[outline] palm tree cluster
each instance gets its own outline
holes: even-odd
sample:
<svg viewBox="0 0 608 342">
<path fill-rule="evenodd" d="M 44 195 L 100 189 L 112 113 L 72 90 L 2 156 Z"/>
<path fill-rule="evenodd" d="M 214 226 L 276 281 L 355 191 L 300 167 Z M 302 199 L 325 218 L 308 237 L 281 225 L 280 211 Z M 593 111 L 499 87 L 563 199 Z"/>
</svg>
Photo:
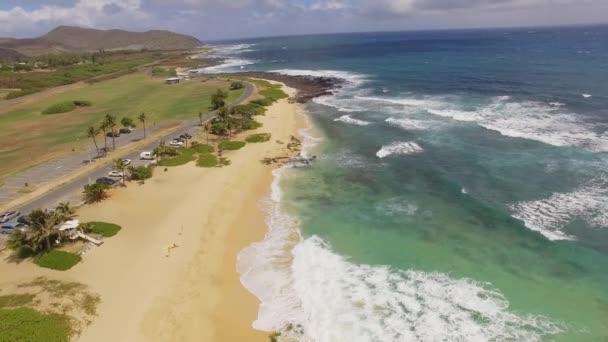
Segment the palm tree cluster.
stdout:
<svg viewBox="0 0 608 342">
<path fill-rule="evenodd" d="M 20 230 L 15 231 L 7 242 L 7 246 L 16 251 L 18 256 L 22 257 L 39 254 L 51 250 L 58 240 L 64 237 L 64 232 L 57 230 L 60 225 L 74 217 L 75 211 L 73 207 L 68 203 L 61 203 L 53 210 L 46 210 L 38 209 L 31 212 L 27 217 L 29 224 L 29 229 L 24 231 Z"/>
<path fill-rule="evenodd" d="M 112 150 L 115 150 L 116 128 L 118 124 L 116 116 L 109 114 L 105 115 L 105 116 L 97 127 L 91 126 L 87 128 L 87 136 L 93 140 L 98 155 L 99 155 L 108 151 L 108 133 L 112 133 L 110 135 L 112 139 Z M 128 117 L 123 117 L 120 122 L 125 128 L 134 127 L 134 120 Z M 146 138 L 146 128 L 145 123 L 147 118 L 145 113 L 142 112 L 138 117 L 138 120 L 142 123 L 143 127 L 144 139 Z M 100 149 L 96 138 L 101 133 L 103 133 L 104 141 L 104 145 L 103 149 Z"/>
<path fill-rule="evenodd" d="M 254 113 L 239 106 L 230 108 L 224 107 L 219 109 L 216 117 L 211 122 L 210 132 L 216 135 L 230 136 L 243 130 L 253 129 L 259 127 L 260 124 L 253 119 Z"/>
<path fill-rule="evenodd" d="M 157 159 L 161 159 L 164 157 L 168 157 L 177 156 L 179 153 L 177 149 L 173 147 L 166 145 L 165 141 L 160 141 L 158 147 L 154 148 L 152 153 Z"/>
</svg>

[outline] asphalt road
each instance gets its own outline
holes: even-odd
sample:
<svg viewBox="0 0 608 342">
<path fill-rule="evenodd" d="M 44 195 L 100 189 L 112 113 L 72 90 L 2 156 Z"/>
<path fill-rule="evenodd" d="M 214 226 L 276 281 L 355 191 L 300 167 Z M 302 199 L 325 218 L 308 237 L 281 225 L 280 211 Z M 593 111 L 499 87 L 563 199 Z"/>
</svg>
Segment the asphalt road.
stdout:
<svg viewBox="0 0 608 342">
<path fill-rule="evenodd" d="M 98 178 L 107 176 L 108 172 L 112 170 L 112 159 L 110 154 L 110 158 L 94 162 L 104 165 L 42 195 L 36 199 L 28 203 L 17 208 L 13 208 L 10 210 L 18 210 L 23 214 L 27 214 L 35 209 L 54 208 L 60 203 L 69 201 L 73 204 L 78 203 L 73 200 L 81 200 L 81 195 L 84 185 L 92 183 Z M 191 133 L 195 127 L 200 124 L 200 120 L 196 118 L 184 122 L 180 127 L 163 137 L 144 146 L 140 149 L 124 157 L 132 160 L 134 166 L 147 164 L 151 161 L 143 161 L 139 159 L 141 151 L 152 151 L 158 144 L 162 140 L 168 141 L 185 133 Z M 247 100 L 253 93 L 255 88 L 249 83 L 245 83 L 246 87 L 242 96 L 229 107 L 241 104 Z M 203 122 L 208 122 L 216 116 L 217 111 L 213 111 L 203 116 Z"/>
</svg>

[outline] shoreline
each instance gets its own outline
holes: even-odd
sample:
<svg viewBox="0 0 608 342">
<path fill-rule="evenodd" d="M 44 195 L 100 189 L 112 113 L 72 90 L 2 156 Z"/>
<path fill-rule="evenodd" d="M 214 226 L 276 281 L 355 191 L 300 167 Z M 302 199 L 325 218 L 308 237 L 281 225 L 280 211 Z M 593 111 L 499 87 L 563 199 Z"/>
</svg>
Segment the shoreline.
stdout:
<svg viewBox="0 0 608 342">
<path fill-rule="evenodd" d="M 267 231 L 264 212 L 258 203 L 270 193 L 275 165 L 266 165 L 261 162 L 264 158 L 274 158 L 289 154 L 285 143 L 278 144 L 277 140 L 287 142 L 304 126 L 298 105 L 283 99 L 269 107 L 265 116 L 257 117 L 264 125 L 257 130 L 245 132 L 233 139 L 242 141 L 246 135 L 257 133 L 272 133 L 270 142 L 248 144 L 242 149 L 223 153 L 231 162 L 230 166 L 209 169 L 199 168 L 192 163 L 163 171 L 159 166 L 154 177 L 141 186 L 131 182 L 127 188 L 112 191 L 109 199 L 100 203 L 83 207 L 77 212 L 81 221 L 105 221 L 120 224 L 123 228 L 117 236 L 104 240 L 104 245 L 88 252 L 81 263 L 63 273 L 40 268 L 29 261 L 17 265 L 0 260 L 0 273 L 12 275 L 0 281 L 2 288 L 25 282 L 40 276 L 66 281 L 76 281 L 86 285 L 101 297 L 97 316 L 75 341 L 173 341 L 177 340 L 224 341 L 268 341 L 268 333 L 252 329 L 252 323 L 256 320 L 260 302 L 241 283 L 236 267 L 237 256 L 243 248 L 264 238 Z M 291 97 L 295 95 L 295 89 L 285 88 Z M 169 251 L 165 246 L 175 244 L 179 247 Z"/>
</svg>

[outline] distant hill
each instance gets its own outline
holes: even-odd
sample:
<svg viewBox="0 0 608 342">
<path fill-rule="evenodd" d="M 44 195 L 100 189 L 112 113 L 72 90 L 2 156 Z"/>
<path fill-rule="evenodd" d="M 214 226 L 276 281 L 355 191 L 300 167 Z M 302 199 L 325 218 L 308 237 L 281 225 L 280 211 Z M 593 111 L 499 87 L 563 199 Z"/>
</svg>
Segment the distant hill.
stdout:
<svg viewBox="0 0 608 342">
<path fill-rule="evenodd" d="M 0 47 L 0 61 L 17 61 L 24 57 L 22 54 L 14 50 Z"/>
<path fill-rule="evenodd" d="M 191 49 L 202 44 L 199 40 L 194 37 L 167 31 L 154 30 L 145 32 L 133 32 L 121 30 L 102 30 L 65 26 L 59 26 L 40 38 L 26 39 L 0 38 L 0 49 L 9 49 L 23 55 L 32 56 L 61 51 L 90 51 L 102 49 L 109 50 L 129 50 L 136 49 L 169 50 Z"/>
</svg>

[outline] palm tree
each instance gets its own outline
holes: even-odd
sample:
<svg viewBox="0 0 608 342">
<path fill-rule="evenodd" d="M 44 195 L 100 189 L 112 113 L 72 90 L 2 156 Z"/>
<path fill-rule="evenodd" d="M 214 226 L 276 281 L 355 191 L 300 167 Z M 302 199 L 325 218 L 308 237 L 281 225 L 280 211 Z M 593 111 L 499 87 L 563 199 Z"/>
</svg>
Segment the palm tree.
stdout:
<svg viewBox="0 0 608 342">
<path fill-rule="evenodd" d="M 92 126 L 88 128 L 87 132 L 87 136 L 93 140 L 98 156 L 99 154 L 99 150 L 98 146 L 96 142 L 96 137 L 99 133 L 99 130 Z"/>
<path fill-rule="evenodd" d="M 203 125 L 203 129 L 206 134 L 206 137 L 207 145 L 209 145 L 209 133 L 211 129 L 211 124 L 208 122 Z"/>
<path fill-rule="evenodd" d="M 115 150 L 115 129 L 117 124 L 116 123 L 116 117 L 112 115 L 108 114 L 105 117 L 105 121 L 107 125 L 107 129 L 108 128 L 111 130 L 112 134 L 112 138 L 113 150 Z"/>
<path fill-rule="evenodd" d="M 107 197 L 106 191 L 109 187 L 108 185 L 97 183 L 89 184 L 84 186 L 83 194 L 86 203 L 92 203 L 101 201 Z"/>
<path fill-rule="evenodd" d="M 225 107 L 223 107 L 219 109 L 217 115 L 220 120 L 221 121 L 225 123 L 229 116 L 229 110 Z"/>
<path fill-rule="evenodd" d="M 203 114 L 204 113 L 200 112 L 199 111 L 198 116 L 200 122 L 200 126 L 203 126 Z"/>
<path fill-rule="evenodd" d="M 127 166 L 125 163 L 124 159 L 120 158 L 119 158 L 114 161 L 114 169 L 120 171 L 121 173 L 122 183 L 124 186 L 125 180 L 125 170 Z"/>
<path fill-rule="evenodd" d="M 145 127 L 146 116 L 144 112 L 142 112 L 138 117 L 139 121 L 142 122 L 143 126 L 144 136 L 144 140 L 146 137 L 146 125 Z"/>
<path fill-rule="evenodd" d="M 26 239 L 30 247 L 37 253 L 44 250 L 48 251 L 52 248 L 51 238 L 56 236 L 60 233 L 55 228 L 63 222 L 60 215 L 59 215 L 54 211 L 42 210 L 38 209 L 30 213 L 31 224 L 26 233 Z"/>
<path fill-rule="evenodd" d="M 100 124 L 99 130 L 103 131 L 104 139 L 104 152 L 107 151 L 107 134 L 108 126 L 106 121 L 104 119 Z"/>
<path fill-rule="evenodd" d="M 71 220 L 69 219 L 73 218 L 76 211 L 70 204 L 69 202 L 58 203 L 60 204 L 55 208 L 55 213 L 64 221 Z"/>
</svg>

